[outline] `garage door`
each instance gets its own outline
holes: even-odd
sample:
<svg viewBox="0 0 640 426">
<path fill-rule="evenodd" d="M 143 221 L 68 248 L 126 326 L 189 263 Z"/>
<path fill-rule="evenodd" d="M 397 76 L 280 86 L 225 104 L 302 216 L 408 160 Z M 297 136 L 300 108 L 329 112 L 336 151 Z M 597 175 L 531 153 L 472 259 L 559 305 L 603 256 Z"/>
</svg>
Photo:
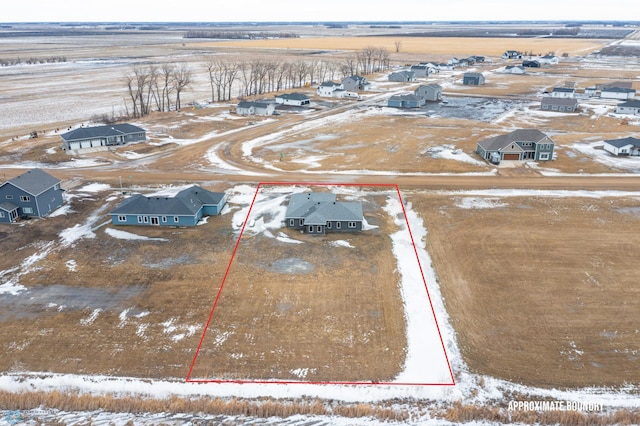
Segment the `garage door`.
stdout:
<svg viewBox="0 0 640 426">
<path fill-rule="evenodd" d="M 504 154 L 503 159 L 506 160 L 518 160 L 520 159 L 520 155 L 518 154 Z"/>
</svg>

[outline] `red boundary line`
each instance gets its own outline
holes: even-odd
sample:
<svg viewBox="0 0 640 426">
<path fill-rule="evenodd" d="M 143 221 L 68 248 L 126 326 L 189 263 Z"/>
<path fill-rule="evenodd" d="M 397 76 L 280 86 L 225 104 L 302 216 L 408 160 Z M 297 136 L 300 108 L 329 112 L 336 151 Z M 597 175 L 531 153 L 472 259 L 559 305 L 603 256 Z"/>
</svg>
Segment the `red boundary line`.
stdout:
<svg viewBox="0 0 640 426">
<path fill-rule="evenodd" d="M 382 385 L 405 386 L 455 386 L 455 380 L 431 298 L 420 260 L 399 188 L 397 184 L 387 184 L 379 183 L 365 184 L 322 182 L 260 182 L 257 187 L 236 243 L 232 254 L 216 296 L 204 329 L 189 369 L 185 381 L 189 383 L 208 383 L 257 384 L 284 384 L 343 385 Z M 322 382 L 306 381 L 264 380 L 232 380 L 210 379 L 192 379 L 191 375 L 200 352 L 207 332 L 212 319 L 238 248 L 258 194 L 262 185 L 293 186 L 299 185 L 306 186 L 341 186 L 364 187 L 386 187 L 395 188 L 399 199 L 418 265 L 430 306 L 451 379 L 452 383 L 413 383 L 358 381 L 326 381 Z"/>
</svg>

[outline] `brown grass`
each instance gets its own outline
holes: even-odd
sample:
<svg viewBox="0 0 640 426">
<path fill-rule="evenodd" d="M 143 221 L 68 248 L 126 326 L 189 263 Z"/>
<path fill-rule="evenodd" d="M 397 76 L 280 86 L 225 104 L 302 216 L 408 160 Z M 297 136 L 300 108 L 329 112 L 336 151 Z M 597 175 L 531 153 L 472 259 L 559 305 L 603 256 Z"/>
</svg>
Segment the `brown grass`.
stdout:
<svg viewBox="0 0 640 426">
<path fill-rule="evenodd" d="M 197 43 L 191 44 L 200 47 L 222 47 L 245 48 L 274 49 L 312 49 L 335 50 L 359 50 L 368 46 L 384 47 L 390 52 L 395 52 L 395 41 L 401 41 L 401 51 L 405 53 L 461 56 L 476 55 L 500 56 L 507 50 L 531 51 L 544 54 L 553 50 L 559 54 L 566 52 L 572 55 L 585 55 L 602 47 L 607 41 L 578 39 L 555 39 L 545 38 L 523 39 L 499 38 L 459 38 L 437 37 L 319 37 L 317 38 L 305 38 L 243 41 L 228 41 Z"/>
</svg>

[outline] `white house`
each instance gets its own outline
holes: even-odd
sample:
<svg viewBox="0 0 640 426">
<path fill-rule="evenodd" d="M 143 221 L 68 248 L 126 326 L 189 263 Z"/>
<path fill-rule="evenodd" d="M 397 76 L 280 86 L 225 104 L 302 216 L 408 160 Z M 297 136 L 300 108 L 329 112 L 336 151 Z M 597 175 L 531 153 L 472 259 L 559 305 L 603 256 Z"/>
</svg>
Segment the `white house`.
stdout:
<svg viewBox="0 0 640 426">
<path fill-rule="evenodd" d="M 635 138 L 631 137 L 626 138 L 611 140 L 604 140 L 603 149 L 615 156 L 640 156 L 640 139 Z"/>
<path fill-rule="evenodd" d="M 557 56 L 553 55 L 544 55 L 546 56 L 538 57 L 537 61 L 542 64 L 557 64 L 559 63 L 559 59 Z"/>
<path fill-rule="evenodd" d="M 553 90 L 551 94 L 552 97 L 561 98 L 573 98 L 575 93 L 575 89 L 566 87 L 554 87 Z"/>
<path fill-rule="evenodd" d="M 253 102 L 249 101 L 242 101 L 237 104 L 236 109 L 236 113 L 239 115 L 257 115 L 264 116 L 273 115 L 275 108 L 276 104 L 274 102 L 266 101 L 257 101 Z"/>
<path fill-rule="evenodd" d="M 621 114 L 629 114 L 640 115 L 640 101 L 636 100 L 620 103 L 616 108 L 616 113 Z"/>
<path fill-rule="evenodd" d="M 601 98 L 612 99 L 618 99 L 625 100 L 634 99 L 636 93 L 635 89 L 628 88 L 614 87 L 606 87 L 601 90 Z"/>
<path fill-rule="evenodd" d="M 308 96 L 304 94 L 300 93 L 291 93 L 289 94 L 281 94 L 276 96 L 275 99 L 276 103 L 286 105 L 299 106 L 310 105 L 310 100 Z"/>
<path fill-rule="evenodd" d="M 335 97 L 334 92 L 337 90 L 343 90 L 342 84 L 331 81 L 327 81 L 320 84 L 317 89 L 317 95 L 323 97 Z"/>
<path fill-rule="evenodd" d="M 504 70 L 505 73 L 514 74 L 525 74 L 526 72 L 525 68 L 522 66 L 506 66 Z"/>
</svg>

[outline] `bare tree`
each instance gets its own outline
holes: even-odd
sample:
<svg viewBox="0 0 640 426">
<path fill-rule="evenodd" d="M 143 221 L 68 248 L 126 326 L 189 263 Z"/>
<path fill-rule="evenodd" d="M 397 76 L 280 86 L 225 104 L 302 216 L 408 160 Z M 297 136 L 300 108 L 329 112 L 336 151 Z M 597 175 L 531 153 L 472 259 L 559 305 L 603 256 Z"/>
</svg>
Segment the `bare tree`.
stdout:
<svg viewBox="0 0 640 426">
<path fill-rule="evenodd" d="M 191 84 L 192 77 L 192 73 L 187 64 L 183 63 L 176 68 L 173 74 L 173 86 L 175 90 L 176 94 L 176 110 L 179 110 L 181 107 L 181 93 L 188 88 Z"/>
<path fill-rule="evenodd" d="M 174 88 L 173 83 L 175 68 L 172 64 L 164 63 L 160 71 L 160 78 L 163 85 L 161 97 L 161 111 L 169 111 L 171 108 L 171 94 Z"/>
<path fill-rule="evenodd" d="M 394 40 L 395 52 L 398 53 L 401 51 L 402 44 L 402 40 L 396 40 L 395 42 Z"/>
</svg>

